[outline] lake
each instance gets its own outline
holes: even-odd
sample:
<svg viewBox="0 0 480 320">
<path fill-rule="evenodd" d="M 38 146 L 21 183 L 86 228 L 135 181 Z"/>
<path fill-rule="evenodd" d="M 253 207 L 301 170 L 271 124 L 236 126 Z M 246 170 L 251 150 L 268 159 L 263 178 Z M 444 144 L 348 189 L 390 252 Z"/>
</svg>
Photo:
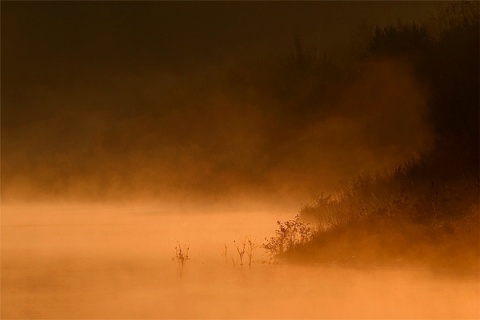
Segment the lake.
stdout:
<svg viewBox="0 0 480 320">
<path fill-rule="evenodd" d="M 250 268 L 246 263 L 241 267 L 233 240 L 238 244 L 247 237 L 260 244 L 275 231 L 276 221 L 293 218 L 295 212 L 244 211 L 174 210 L 158 206 L 118 205 L 2 205 L 1 233 L 2 264 L 1 283 L 1 318 L 31 319 L 36 318 L 116 319 L 179 318 L 479 318 L 480 287 L 478 278 L 434 274 L 423 269 L 367 268 L 357 269 L 321 265 L 269 264 L 268 257 L 261 248 L 257 248 Z M 183 268 L 173 259 L 177 241 L 184 247 L 189 246 L 189 259 Z M 223 255 L 226 244 L 227 256 Z"/>
</svg>

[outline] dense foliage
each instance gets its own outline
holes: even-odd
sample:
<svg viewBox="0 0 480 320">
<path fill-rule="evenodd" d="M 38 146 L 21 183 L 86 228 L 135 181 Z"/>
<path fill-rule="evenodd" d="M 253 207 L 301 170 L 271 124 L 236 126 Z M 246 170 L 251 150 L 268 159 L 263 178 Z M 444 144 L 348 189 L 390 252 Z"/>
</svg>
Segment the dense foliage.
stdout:
<svg viewBox="0 0 480 320">
<path fill-rule="evenodd" d="M 437 16 L 438 30 L 436 34 L 421 25 L 398 25 L 376 28 L 366 52 L 362 55 L 361 59 L 392 57 L 405 60 L 412 64 L 417 77 L 427 86 L 430 94 L 428 105 L 428 118 L 434 130 L 434 145 L 429 153 L 388 173 L 360 177 L 336 195 L 323 195 L 301 209 L 301 218 L 313 222 L 317 227 L 311 241 L 301 246 L 296 246 L 285 253 L 277 247 L 278 255 L 321 261 L 349 264 L 426 265 L 437 267 L 457 267 L 479 268 L 480 250 L 478 245 L 480 216 L 479 199 L 480 184 L 479 169 L 479 2 L 455 2 L 445 7 Z"/>
</svg>

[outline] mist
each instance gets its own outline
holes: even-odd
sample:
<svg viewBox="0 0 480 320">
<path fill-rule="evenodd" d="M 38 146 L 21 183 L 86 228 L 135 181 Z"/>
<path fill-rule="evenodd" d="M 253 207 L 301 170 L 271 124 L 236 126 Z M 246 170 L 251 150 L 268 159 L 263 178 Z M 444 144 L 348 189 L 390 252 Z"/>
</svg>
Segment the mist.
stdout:
<svg viewBox="0 0 480 320">
<path fill-rule="evenodd" d="M 226 55 L 230 60 L 218 59 L 179 71 L 164 69 L 165 64 L 156 62 L 151 70 L 143 70 L 144 58 L 125 59 L 125 65 L 106 70 L 99 67 L 98 72 L 77 70 L 67 71 L 78 62 L 87 58 L 74 53 L 70 62 L 55 61 L 52 65 L 58 67 L 59 77 L 46 71 L 44 81 L 29 70 L 28 79 L 38 79 L 36 83 L 21 87 L 13 81 L 6 83 L 2 123 L 3 143 L 2 199 L 75 200 L 116 200 L 120 199 L 180 202 L 231 201 L 276 202 L 278 198 L 285 199 L 285 206 L 307 201 L 322 191 L 331 192 L 357 175 L 388 170 L 428 152 L 431 142 L 431 129 L 426 117 L 429 92 L 414 73 L 408 61 L 393 58 L 373 59 L 358 62 L 326 61 L 327 66 L 315 67 L 321 81 L 305 73 L 298 54 L 309 54 L 305 48 L 295 48 L 292 36 L 280 53 L 266 55 L 249 47 L 251 58 Z M 203 51 L 216 49 L 216 44 L 202 44 Z M 47 38 L 47 44 L 60 40 Z M 10 79 L 10 73 L 7 64 L 6 79 Z M 7 21 L 7 36 L 12 27 Z M 191 53 L 186 53 L 182 60 L 189 59 Z"/>
<path fill-rule="evenodd" d="M 204 214 L 163 210 L 153 206 L 131 206 L 110 207 L 84 204 L 65 206 L 2 206 L 2 318 L 16 319 L 67 318 L 149 319 L 158 318 L 356 318 L 474 318 L 478 316 L 478 283 L 467 276 L 434 273 L 423 268 L 381 268 L 370 266 L 359 268 L 343 268 L 336 265 L 268 264 L 266 255 L 259 250 L 255 253 L 253 265 L 240 266 L 233 241 L 239 242 L 247 235 L 259 242 L 262 236 L 273 234 L 271 219 L 286 219 L 288 214 L 280 215 L 270 212 L 211 212 Z M 174 260 L 176 240 L 189 247 L 190 260 L 182 268 Z M 226 244 L 227 256 L 221 254 Z"/>
<path fill-rule="evenodd" d="M 293 44 L 293 33 L 303 31 L 308 40 L 321 36 L 322 50 L 334 52 L 348 45 L 357 18 L 352 18 L 348 28 L 329 38 L 313 32 L 291 10 L 304 14 L 313 8 L 322 15 L 336 9 L 325 3 L 296 6 L 289 4 L 273 5 L 283 13 L 271 14 L 269 4 L 258 4 L 258 15 L 240 31 L 234 21 L 226 22 L 234 10 L 247 10 L 252 4 L 192 5 L 204 13 L 192 15 L 186 13 L 186 4 L 115 5 L 97 4 L 52 5 L 35 4 L 44 15 L 30 16 L 29 5 L 4 5 L 3 70 L 2 147 L 2 196 L 4 201 L 11 199 L 82 199 L 93 200 L 144 199 L 166 201 L 209 201 L 236 199 L 260 201 L 282 197 L 291 204 L 309 200 L 321 190 L 332 191 L 353 175 L 389 168 L 419 155 L 429 147 L 429 128 L 423 117 L 424 107 L 428 95 L 402 61 L 369 61 L 345 83 L 329 84 L 300 83 L 286 91 L 271 87 L 271 81 L 285 70 L 285 60 Z M 176 25 L 151 15 L 158 9 L 166 10 L 184 22 Z M 213 29 L 206 23 L 210 17 L 225 28 L 212 39 L 205 38 Z M 258 23 L 266 16 L 283 29 L 274 31 Z M 120 23 L 143 16 L 143 21 L 127 31 Z M 379 4 L 371 7 L 372 22 L 385 17 L 377 12 L 385 5 Z M 320 28 L 333 25 L 331 20 L 317 20 L 309 14 L 309 21 L 318 23 Z M 82 32 L 87 25 L 96 32 L 96 37 L 88 37 Z M 398 79 L 383 81 L 390 73 L 399 71 Z M 398 8 L 413 15 L 415 11 L 409 4 Z M 289 92 L 300 96 L 286 101 L 282 95 Z M 326 96 L 326 101 L 311 98 L 312 89 L 317 97 Z M 72 17 L 66 30 L 63 18 Z M 388 128 L 382 128 L 387 121 L 396 121 Z M 231 36 L 239 40 L 238 45 L 231 44 Z M 98 18 L 88 7 L 98 9 Z M 216 14 L 217 10 L 224 10 L 223 17 Z M 196 34 L 186 35 L 197 26 Z M 44 27 L 34 29 L 34 22 Z M 256 38 L 249 35 L 260 32 Z"/>
<path fill-rule="evenodd" d="M 480 246 L 478 95 L 478 2 L 377 2 L 181 3 L 173 2 L 2 2 L 1 208 L 1 317 L 14 319 L 79 318 L 480 318 L 479 297 Z"/>
</svg>

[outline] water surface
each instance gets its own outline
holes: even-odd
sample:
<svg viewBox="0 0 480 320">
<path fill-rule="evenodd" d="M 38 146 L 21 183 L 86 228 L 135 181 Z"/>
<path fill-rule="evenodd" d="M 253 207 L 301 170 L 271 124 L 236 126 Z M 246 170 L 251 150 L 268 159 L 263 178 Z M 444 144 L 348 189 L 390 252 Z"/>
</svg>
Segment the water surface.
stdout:
<svg viewBox="0 0 480 320">
<path fill-rule="evenodd" d="M 374 268 L 350 269 L 331 266 L 304 266 L 288 264 L 273 265 L 266 263 L 268 257 L 258 248 L 252 266 L 240 266 L 233 240 L 242 241 L 247 235 L 261 245 L 264 237 L 274 235 L 275 221 L 291 218 L 294 213 L 250 212 L 203 212 L 164 210 L 154 206 L 82 206 L 10 206 L 2 205 L 2 318 L 137 318 L 420 318 L 479 318 L 479 282 L 477 278 L 432 274 L 429 270 L 409 269 L 382 269 Z M 173 259 L 176 241 L 189 248 L 190 259 L 182 269 Z M 227 257 L 221 255 L 227 244 Z"/>
</svg>

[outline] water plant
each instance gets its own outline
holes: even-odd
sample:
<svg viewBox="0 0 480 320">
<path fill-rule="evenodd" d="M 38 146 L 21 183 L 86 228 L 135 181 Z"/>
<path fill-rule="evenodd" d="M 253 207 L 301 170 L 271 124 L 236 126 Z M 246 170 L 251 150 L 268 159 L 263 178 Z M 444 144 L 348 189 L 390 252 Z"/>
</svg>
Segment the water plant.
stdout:
<svg viewBox="0 0 480 320">
<path fill-rule="evenodd" d="M 248 259 L 248 265 L 251 266 L 255 252 L 258 246 L 256 244 L 254 240 L 253 240 L 249 237 L 245 237 L 243 241 L 238 241 L 242 244 L 238 245 L 236 240 L 233 241 L 239 257 L 239 261 L 235 260 L 232 256 L 232 261 L 235 267 L 236 264 L 237 266 L 237 262 L 240 266 L 243 266 L 243 258 L 246 252 Z M 222 255 L 224 255 L 226 260 L 227 250 L 227 246 L 225 245 L 224 251 Z"/>
<path fill-rule="evenodd" d="M 296 215 L 294 219 L 285 221 L 286 222 L 277 221 L 278 228 L 275 232 L 275 235 L 269 239 L 265 238 L 266 242 L 261 247 L 268 251 L 274 262 L 277 262 L 277 260 L 282 254 L 288 250 L 294 250 L 299 246 L 309 241 L 313 237 L 313 232 L 308 223 L 301 221 L 300 216 Z"/>
<path fill-rule="evenodd" d="M 245 253 L 246 243 L 245 241 L 240 242 L 243 244 L 240 247 L 238 246 L 235 240 L 233 241 L 238 253 L 239 257 L 239 265 L 242 266 L 243 264 L 243 257 Z"/>
<path fill-rule="evenodd" d="M 189 254 L 188 256 L 189 251 L 189 247 L 187 246 L 186 250 L 183 250 L 181 245 L 177 240 L 177 246 L 175 246 L 175 256 L 171 259 L 178 262 L 182 268 L 189 259 Z"/>
<path fill-rule="evenodd" d="M 248 258 L 248 265 L 251 266 L 254 254 L 257 247 L 257 246 L 254 241 L 247 237 L 246 239 L 246 243 L 248 246 L 246 247 L 246 251 Z"/>
<path fill-rule="evenodd" d="M 228 248 L 226 243 L 224 246 L 224 248 L 222 253 L 222 257 L 223 255 L 225 259 L 225 263 L 227 263 L 228 259 L 227 261 Z"/>
</svg>

